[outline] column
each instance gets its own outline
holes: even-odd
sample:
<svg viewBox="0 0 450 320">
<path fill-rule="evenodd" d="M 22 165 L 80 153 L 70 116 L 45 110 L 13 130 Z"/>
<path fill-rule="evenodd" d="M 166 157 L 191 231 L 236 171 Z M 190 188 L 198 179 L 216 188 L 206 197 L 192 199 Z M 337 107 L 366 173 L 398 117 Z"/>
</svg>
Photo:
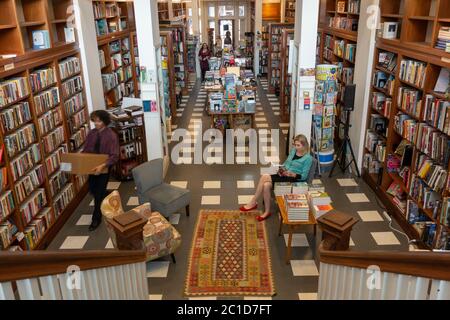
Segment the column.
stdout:
<svg viewBox="0 0 450 320">
<path fill-rule="evenodd" d="M 83 70 L 85 90 L 86 94 L 87 104 L 89 112 L 106 108 L 103 90 L 100 62 L 98 58 L 98 48 L 96 30 L 94 20 L 93 8 L 91 0 L 73 0 L 77 33 Z"/>
<path fill-rule="evenodd" d="M 199 15 L 198 16 L 199 9 L 199 5 L 198 0 L 192 0 L 191 4 L 190 2 L 192 13 L 192 20 L 193 32 L 194 36 L 198 37 L 200 43 L 200 34 Z M 201 72 L 199 59 L 196 58 L 196 73 L 198 79 L 202 78 L 201 77 Z M 199 42 L 196 49 L 196 57 L 198 56 L 198 53 L 200 49 L 200 44 Z M 211 51 L 214 48 L 210 48 Z"/>
<path fill-rule="evenodd" d="M 354 82 L 356 84 L 355 103 L 355 108 L 351 115 L 350 122 L 352 126 L 349 131 L 349 134 L 354 150 L 357 163 L 360 170 L 362 169 L 363 156 L 364 152 L 365 134 L 367 125 L 366 121 L 367 117 L 370 95 L 370 89 L 372 74 L 373 60 L 375 49 L 376 28 L 379 20 L 379 0 L 362 0 L 361 3 L 357 42 L 357 50 L 355 59 Z"/>
<path fill-rule="evenodd" d="M 319 7 L 319 0 L 296 0 L 294 48 L 297 52 L 293 56 L 296 61 L 294 61 L 293 73 L 293 85 L 297 86 L 292 88 L 293 100 L 297 102 L 292 106 L 291 115 L 291 122 L 290 139 L 295 135 L 302 134 L 306 136 L 309 142 L 311 141 L 311 133 L 313 100 L 314 96 L 315 76 L 300 76 L 301 70 L 315 69 L 316 59 L 316 51 Z M 308 94 L 311 100 L 306 99 Z"/>
<path fill-rule="evenodd" d="M 286 4 L 286 0 L 280 0 L 280 11 L 281 9 L 280 18 L 280 22 L 286 22 L 285 19 L 285 12 Z"/>
<path fill-rule="evenodd" d="M 254 32 L 255 36 L 254 45 L 255 45 L 254 50 L 254 70 L 255 76 L 259 74 L 260 70 L 259 69 L 260 43 L 257 39 L 261 37 L 262 25 L 262 6 L 263 0 L 255 0 L 255 30 L 251 30 Z"/>
<path fill-rule="evenodd" d="M 144 112 L 144 119 L 145 125 L 148 157 L 148 161 L 159 158 L 163 158 L 163 139 L 162 134 L 166 134 L 165 128 L 161 127 L 161 119 L 165 120 L 164 108 L 160 108 L 158 80 L 158 70 L 157 51 L 160 45 L 159 27 L 158 10 L 156 1 L 140 0 L 134 0 L 136 28 L 141 69 L 145 68 L 150 79 L 144 84 L 141 80 L 141 97 L 143 101 L 153 100 L 157 102 L 158 106 L 158 112 Z"/>
<path fill-rule="evenodd" d="M 173 13 L 173 9 L 172 0 L 167 0 L 168 6 L 168 15 L 170 20 L 173 19 L 174 15 Z"/>
</svg>

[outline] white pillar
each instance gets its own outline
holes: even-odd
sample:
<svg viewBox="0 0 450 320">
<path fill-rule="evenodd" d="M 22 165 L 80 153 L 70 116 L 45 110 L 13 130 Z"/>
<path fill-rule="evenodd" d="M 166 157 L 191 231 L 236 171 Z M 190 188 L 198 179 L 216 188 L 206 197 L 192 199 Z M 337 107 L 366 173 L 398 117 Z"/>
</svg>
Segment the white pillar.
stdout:
<svg viewBox="0 0 450 320">
<path fill-rule="evenodd" d="M 172 0 L 167 0 L 168 6 L 168 15 L 169 19 L 173 19 L 174 15 L 173 13 L 173 9 Z"/>
<path fill-rule="evenodd" d="M 106 107 L 103 91 L 100 62 L 98 58 L 98 48 L 96 30 L 94 20 L 93 8 L 91 0 L 73 0 L 74 11 L 81 58 L 83 69 L 86 96 L 89 113 L 90 112 L 101 109 L 105 109 Z"/>
<path fill-rule="evenodd" d="M 157 102 L 158 106 L 158 112 L 145 112 L 144 117 L 146 132 L 147 150 L 148 160 L 163 158 L 163 135 L 166 129 L 161 127 L 161 118 L 165 120 L 164 110 L 160 106 L 158 90 L 158 61 L 156 53 L 160 46 L 159 24 L 157 2 L 145 0 L 134 0 L 137 40 L 138 38 L 138 46 L 141 68 L 145 68 L 152 79 L 149 83 L 141 83 L 141 97 L 143 101 L 152 100 Z"/>
<path fill-rule="evenodd" d="M 255 35 L 254 54 L 254 72 L 255 76 L 259 74 L 260 70 L 259 69 L 259 64 L 260 48 L 257 39 L 259 37 L 261 36 L 262 28 L 262 6 L 263 0 L 255 0 L 255 30 L 251 30 L 253 31 Z M 259 32 L 259 36 L 258 35 Z"/>
<path fill-rule="evenodd" d="M 296 72 L 297 82 L 297 88 L 292 89 L 293 94 L 296 93 L 296 103 L 291 111 L 291 136 L 301 134 L 307 136 L 309 143 L 311 139 L 312 111 L 313 105 L 314 93 L 315 77 L 300 77 L 299 73 L 301 69 L 314 69 L 316 62 L 316 51 L 319 5 L 319 0 L 296 0 L 296 6 L 295 33 L 294 38 L 295 48 L 298 48 L 298 53 L 293 57 L 297 57 L 297 67 L 292 70 Z M 310 110 L 303 110 L 303 91 L 308 91 L 311 101 Z M 293 80 L 293 85 L 296 83 Z"/>
<path fill-rule="evenodd" d="M 356 85 L 355 102 L 355 108 L 351 115 L 350 122 L 352 126 L 349 131 L 350 137 L 359 169 L 361 170 L 363 160 L 366 126 L 366 122 L 370 97 L 370 90 L 372 74 L 373 60 L 375 48 L 376 26 L 378 22 L 377 9 L 379 4 L 379 0 L 362 0 L 360 13 L 357 42 L 358 44 L 355 60 L 354 81 Z"/>
<path fill-rule="evenodd" d="M 192 20 L 193 32 L 194 36 L 198 37 L 200 43 L 200 35 L 201 32 L 199 22 L 199 14 L 198 16 L 199 8 L 199 1 L 197 0 L 192 0 L 191 4 L 192 14 Z M 200 44 L 199 42 L 196 49 L 196 74 L 198 79 L 202 78 L 201 77 L 200 61 L 197 57 L 200 49 Z M 214 48 L 210 48 L 211 51 Z"/>
<path fill-rule="evenodd" d="M 280 16 L 280 22 L 286 22 L 285 19 L 285 12 L 286 4 L 286 0 L 281 0 L 280 3 L 280 11 L 281 9 Z"/>
</svg>

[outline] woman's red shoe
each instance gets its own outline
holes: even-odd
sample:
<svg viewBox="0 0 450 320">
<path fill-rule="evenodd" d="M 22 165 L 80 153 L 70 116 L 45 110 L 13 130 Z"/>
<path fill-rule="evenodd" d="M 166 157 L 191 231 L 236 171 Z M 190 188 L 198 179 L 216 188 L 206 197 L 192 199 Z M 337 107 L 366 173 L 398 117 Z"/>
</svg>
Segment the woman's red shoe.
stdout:
<svg viewBox="0 0 450 320">
<path fill-rule="evenodd" d="M 254 206 L 248 209 L 243 206 L 240 207 L 240 211 L 245 212 L 251 211 L 257 209 L 258 205 L 256 203 Z"/>
<path fill-rule="evenodd" d="M 264 217 L 262 216 L 257 216 L 256 219 L 260 222 L 261 222 L 269 218 L 272 214 L 270 212 L 268 215 Z"/>
</svg>

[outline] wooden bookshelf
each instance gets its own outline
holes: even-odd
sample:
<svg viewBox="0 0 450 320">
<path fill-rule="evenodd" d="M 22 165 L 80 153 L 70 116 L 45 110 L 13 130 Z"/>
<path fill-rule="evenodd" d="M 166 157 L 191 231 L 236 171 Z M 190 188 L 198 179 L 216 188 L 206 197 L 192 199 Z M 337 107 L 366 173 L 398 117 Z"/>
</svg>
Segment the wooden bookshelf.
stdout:
<svg viewBox="0 0 450 320">
<path fill-rule="evenodd" d="M 159 20 L 168 20 L 169 18 L 169 11 L 168 2 L 164 1 L 158 1 L 158 16 Z"/>
<path fill-rule="evenodd" d="M 261 45 L 260 54 L 259 65 L 260 73 L 263 77 L 268 75 L 268 68 L 269 48 L 269 33 L 268 26 L 264 26 L 262 27 L 261 36 Z"/>
<path fill-rule="evenodd" d="M 289 62 L 289 52 L 290 40 L 294 40 L 294 29 L 283 29 L 282 34 L 282 43 L 281 66 L 281 72 L 280 95 L 280 117 L 283 122 L 288 122 L 290 118 L 291 96 L 291 76 L 288 72 Z"/>
<path fill-rule="evenodd" d="M 177 98 L 173 57 L 173 50 L 170 49 L 173 48 L 173 30 L 167 31 L 160 31 L 161 53 L 161 60 L 163 88 L 164 92 L 163 92 L 165 111 L 166 116 L 171 117 L 174 121 L 177 117 Z"/>
<path fill-rule="evenodd" d="M 296 0 L 287 0 L 285 3 L 285 21 L 283 22 L 290 23 L 294 23 L 295 21 L 295 14 Z"/>
<path fill-rule="evenodd" d="M 244 52 L 244 56 L 247 58 L 246 63 L 246 68 L 249 69 L 253 70 L 254 52 L 254 39 L 255 37 L 253 32 L 246 32 L 245 35 L 245 39 L 246 43 Z"/>
<path fill-rule="evenodd" d="M 181 97 L 188 94 L 188 70 L 186 34 L 186 23 L 185 18 L 168 21 L 160 21 L 160 31 L 172 31 L 172 36 L 173 60 L 173 64 L 175 76 L 176 89 L 177 95 L 177 102 L 181 104 Z"/>
<path fill-rule="evenodd" d="M 182 17 L 186 17 L 187 15 L 187 6 L 186 2 L 172 2 L 172 6 L 173 16 L 175 18 Z"/>
<path fill-rule="evenodd" d="M 135 28 L 133 2 L 129 1 L 93 1 L 94 15 L 97 33 L 97 38 L 102 75 L 105 102 L 107 109 L 120 107 L 123 97 L 139 97 L 140 93 L 138 88 L 139 70 L 138 59 L 136 59 L 137 47 Z"/>
<path fill-rule="evenodd" d="M 282 44 L 282 33 L 283 29 L 289 29 L 294 28 L 294 24 L 288 23 L 269 23 L 269 40 L 268 69 L 268 73 L 269 93 L 274 93 L 280 89 L 281 75 L 281 66 Z"/>
<path fill-rule="evenodd" d="M 1 166 L 7 178 L 7 183 L 3 185 L 1 196 L 11 191 L 14 207 L 9 214 L 0 219 L 1 223 L 8 221 L 17 227 L 17 232 L 10 243 L 5 245 L 3 249 L 15 248 L 19 247 L 23 250 L 43 249 L 47 246 L 87 193 L 87 177 L 67 175 L 60 170 L 60 154 L 67 152 L 78 152 L 82 147 L 88 131 L 89 116 L 86 103 L 80 56 L 76 44 L 61 50 L 54 49 L 43 51 L 35 58 L 22 60 L 21 64 L 11 70 L 0 72 L 1 86 L 12 79 L 23 78 L 19 96 L 2 102 L 0 113 L 1 122 L 0 137 L 3 142 L 10 141 L 9 148 L 2 144 L 5 149 L 2 157 Z M 33 158 L 18 165 L 18 159 L 23 159 L 32 154 Z M 19 144 L 14 140 L 22 135 Z M 35 207 L 30 203 L 36 199 Z M 22 110 L 16 114 L 12 110 Z M 19 171 L 13 169 L 21 167 Z"/>
<path fill-rule="evenodd" d="M 434 165 L 440 165 L 443 171 L 450 171 L 448 158 L 442 157 L 448 149 L 448 131 L 444 131 L 437 120 L 446 118 L 445 113 L 437 113 L 432 121 L 429 113 L 431 100 L 443 103 L 450 100 L 442 93 L 433 91 L 442 68 L 450 69 L 450 62 L 447 58 L 449 54 L 434 47 L 439 28 L 447 22 L 439 21 L 449 15 L 450 3 L 444 0 L 424 1 L 419 0 L 401 1 L 380 1 L 382 21 L 399 22 L 398 39 L 383 39 L 381 33 L 377 38 L 373 73 L 375 79 L 391 78 L 390 85 L 380 88 L 380 83 L 373 82 L 371 88 L 371 97 L 368 109 L 367 130 L 372 132 L 366 134 L 363 175 L 366 182 L 374 189 L 388 209 L 409 236 L 419 241 L 424 248 L 437 248 L 442 232 L 450 232 L 449 223 L 441 223 L 441 211 L 442 202 L 448 195 L 448 176 L 442 190 L 435 185 L 432 187 L 428 186 L 428 178 L 417 177 L 419 169 L 418 162 L 422 159 L 428 159 Z M 434 236 L 424 240 L 418 229 L 414 227 L 411 212 L 415 212 L 415 208 L 430 225 L 435 223 L 436 227 Z M 399 166 L 396 160 L 402 157 L 395 152 L 401 143 L 410 143 L 412 151 L 412 160 Z M 397 205 L 398 201 L 387 192 L 393 182 L 397 183 L 404 196 L 404 201 L 408 204 L 407 209 Z M 412 74 L 403 72 L 402 61 L 422 67 L 423 73 L 417 68 L 417 75 L 424 76 L 423 81 L 411 78 Z M 418 191 L 425 187 L 441 202 L 425 203 L 416 197 Z M 378 63 L 380 54 L 395 56 L 397 64 L 394 70 Z M 386 134 L 381 134 L 371 127 L 371 120 L 374 116 L 385 120 Z M 434 143 L 432 149 L 424 149 L 423 141 L 419 136 L 424 137 L 422 127 L 426 127 L 433 134 L 426 137 Z M 438 141 L 444 143 L 445 147 L 442 152 L 435 152 Z M 372 140 L 381 145 L 374 149 Z M 414 134 L 406 129 L 415 128 Z M 390 103 L 382 103 L 384 98 Z M 386 110 L 386 104 L 391 105 Z M 432 210 L 435 205 L 438 209 Z"/>
</svg>

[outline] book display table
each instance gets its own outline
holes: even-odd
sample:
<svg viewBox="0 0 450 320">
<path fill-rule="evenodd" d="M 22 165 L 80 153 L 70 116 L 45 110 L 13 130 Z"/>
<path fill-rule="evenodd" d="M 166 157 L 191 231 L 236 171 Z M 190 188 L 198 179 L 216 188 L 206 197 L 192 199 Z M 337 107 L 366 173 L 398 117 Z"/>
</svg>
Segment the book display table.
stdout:
<svg viewBox="0 0 450 320">
<path fill-rule="evenodd" d="M 317 222 L 315 217 L 310 207 L 309 214 L 309 220 L 301 221 L 289 221 L 285 203 L 285 200 L 283 196 L 276 196 L 276 202 L 278 206 L 279 210 L 279 214 L 280 222 L 278 235 L 281 236 L 282 228 L 285 224 L 288 228 L 288 240 L 285 259 L 287 265 L 290 263 L 291 252 L 292 246 L 292 235 L 294 231 L 301 227 L 306 226 L 313 226 L 314 236 L 316 236 Z"/>
</svg>

